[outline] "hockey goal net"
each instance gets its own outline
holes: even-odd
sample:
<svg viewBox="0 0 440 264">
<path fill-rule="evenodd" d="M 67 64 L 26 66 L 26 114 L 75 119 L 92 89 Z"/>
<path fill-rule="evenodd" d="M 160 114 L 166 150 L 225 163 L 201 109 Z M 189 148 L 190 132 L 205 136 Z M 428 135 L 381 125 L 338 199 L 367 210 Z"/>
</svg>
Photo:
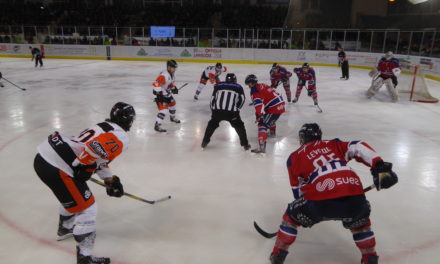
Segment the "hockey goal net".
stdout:
<svg viewBox="0 0 440 264">
<path fill-rule="evenodd" d="M 424 76 L 424 70 L 422 70 L 428 66 L 422 65 L 408 65 L 407 70 L 404 70 L 399 77 L 399 85 L 397 86 L 400 94 L 402 95 L 407 94 L 410 101 L 429 103 L 437 103 L 439 100 L 431 95 L 428 89 Z"/>
</svg>

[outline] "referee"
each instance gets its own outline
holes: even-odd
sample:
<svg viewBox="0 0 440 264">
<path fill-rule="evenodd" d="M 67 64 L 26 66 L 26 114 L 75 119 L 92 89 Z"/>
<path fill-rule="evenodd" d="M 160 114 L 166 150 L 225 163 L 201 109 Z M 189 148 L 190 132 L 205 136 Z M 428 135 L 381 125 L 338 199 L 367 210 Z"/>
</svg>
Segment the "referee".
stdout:
<svg viewBox="0 0 440 264">
<path fill-rule="evenodd" d="M 244 104 L 245 98 L 244 91 L 241 85 L 237 84 L 237 80 L 234 73 L 227 73 L 225 81 L 215 84 L 210 105 L 212 112 L 211 120 L 208 123 L 201 146 L 204 149 L 210 141 L 210 139 L 214 132 L 218 128 L 220 121 L 228 121 L 236 131 L 240 139 L 240 144 L 245 150 L 249 150 L 251 147 L 248 142 L 245 126 L 240 116 L 240 110 Z"/>
<path fill-rule="evenodd" d="M 342 75 L 340 78 L 341 79 L 349 80 L 349 68 L 348 57 L 347 57 L 343 48 L 339 48 L 338 59 L 338 66 L 340 66 L 341 67 Z"/>
</svg>

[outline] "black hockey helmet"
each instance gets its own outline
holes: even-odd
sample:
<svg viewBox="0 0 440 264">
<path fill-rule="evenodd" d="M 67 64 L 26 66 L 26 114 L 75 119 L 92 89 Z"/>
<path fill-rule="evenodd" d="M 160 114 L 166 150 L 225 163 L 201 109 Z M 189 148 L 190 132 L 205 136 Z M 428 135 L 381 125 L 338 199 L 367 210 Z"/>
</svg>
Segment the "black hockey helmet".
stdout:
<svg viewBox="0 0 440 264">
<path fill-rule="evenodd" d="M 177 68 L 178 66 L 177 62 L 174 60 L 168 60 L 167 63 L 167 67 Z"/>
<path fill-rule="evenodd" d="M 302 68 L 305 69 L 305 68 L 308 69 L 310 68 L 310 66 L 306 61 L 304 64 L 303 62 Z"/>
<path fill-rule="evenodd" d="M 272 68 L 273 69 L 279 69 L 280 65 L 277 63 L 273 63 Z"/>
<path fill-rule="evenodd" d="M 218 62 L 217 62 L 215 66 L 216 69 L 222 69 L 223 65 L 222 67 L 222 63 Z"/>
<path fill-rule="evenodd" d="M 228 73 L 225 78 L 225 82 L 230 83 L 236 83 L 237 81 L 236 75 L 233 73 Z"/>
<path fill-rule="evenodd" d="M 301 144 L 304 144 L 313 141 L 317 140 L 321 140 L 322 136 L 322 132 L 318 124 L 316 123 L 307 123 L 303 125 L 299 131 L 299 139 Z"/>
<path fill-rule="evenodd" d="M 256 84 L 258 81 L 258 79 L 256 75 L 252 74 L 251 74 L 247 76 L 246 75 L 245 82 L 246 85 L 251 84 Z"/>
<path fill-rule="evenodd" d="M 136 114 L 134 108 L 129 104 L 122 102 L 117 102 L 112 108 L 110 113 L 110 117 L 109 121 L 110 121 L 117 124 L 121 127 L 126 131 L 129 131 L 135 118 Z"/>
</svg>

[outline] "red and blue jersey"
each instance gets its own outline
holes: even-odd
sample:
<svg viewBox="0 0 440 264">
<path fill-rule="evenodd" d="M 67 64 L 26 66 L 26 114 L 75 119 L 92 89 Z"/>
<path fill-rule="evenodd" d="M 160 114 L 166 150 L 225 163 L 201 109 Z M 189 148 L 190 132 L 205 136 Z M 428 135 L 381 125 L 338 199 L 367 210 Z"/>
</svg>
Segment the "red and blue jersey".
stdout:
<svg viewBox="0 0 440 264">
<path fill-rule="evenodd" d="M 275 74 L 275 72 L 272 68 L 270 71 L 270 76 L 271 84 L 274 85 L 280 81 L 288 80 L 292 75 L 292 73 L 288 71 L 285 67 L 279 66 L 278 65 L 278 70 Z"/>
<path fill-rule="evenodd" d="M 302 68 L 294 68 L 294 72 L 298 77 L 299 80 L 308 81 L 308 85 L 310 86 L 314 86 L 316 83 L 316 77 L 314 69 L 311 67 L 308 68 L 310 69 L 306 72 L 304 72 Z"/>
<path fill-rule="evenodd" d="M 254 87 L 251 88 L 251 97 L 253 101 L 253 104 L 255 108 L 257 116 L 262 116 L 264 113 L 269 114 L 281 114 L 285 112 L 285 103 L 282 97 L 275 89 L 271 87 L 266 84 L 261 83 L 257 83 Z"/>
<path fill-rule="evenodd" d="M 384 57 L 382 57 L 378 64 L 377 69 L 380 73 L 381 78 L 382 77 L 389 78 L 394 76 L 394 74 L 392 70 L 395 68 L 400 68 L 400 63 L 398 59 L 396 58 L 392 58 L 388 60 Z"/>
<path fill-rule="evenodd" d="M 287 161 L 287 166 L 290 182 L 295 199 L 303 196 L 307 200 L 324 200 L 347 196 L 360 195 L 364 193 L 363 186 L 359 177 L 347 164 L 352 158 L 362 163 L 369 167 L 374 167 L 377 162 L 382 160 L 375 150 L 366 143 L 361 141 L 355 141 L 345 142 L 337 139 L 331 140 L 317 140 L 304 144 L 290 155 Z"/>
</svg>

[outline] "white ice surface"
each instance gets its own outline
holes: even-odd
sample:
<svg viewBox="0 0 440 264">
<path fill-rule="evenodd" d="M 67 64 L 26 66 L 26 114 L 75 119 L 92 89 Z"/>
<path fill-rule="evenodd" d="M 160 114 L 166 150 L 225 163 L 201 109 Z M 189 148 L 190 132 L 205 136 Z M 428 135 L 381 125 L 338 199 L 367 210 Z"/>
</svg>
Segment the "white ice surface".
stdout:
<svg viewBox="0 0 440 264">
<path fill-rule="evenodd" d="M 189 82 L 175 97 L 177 102 L 177 117 L 182 120 L 181 124 L 170 123 L 168 114 L 163 126 L 169 131 L 165 134 L 156 133 L 153 129 L 156 113 L 151 86 L 153 80 L 163 68 L 165 62 L 99 61 L 75 60 L 45 60 L 44 68 L 34 68 L 30 60 L 0 58 L 0 70 L 7 79 L 28 90 L 23 92 L 2 80 L 6 87 L 0 89 L 0 247 L 0 263 L 75 263 L 73 239 L 55 242 L 58 217 L 58 202 L 50 191 L 39 179 L 32 168 L 36 146 L 55 130 L 75 136 L 84 129 L 107 118 L 111 106 L 118 101 L 128 102 L 136 108 L 137 118 L 130 133 L 130 148 L 111 164 L 112 171 L 121 177 L 126 191 L 148 199 L 155 199 L 171 194 L 173 199 L 152 206 L 126 197 L 120 199 L 108 197 L 102 187 L 89 183 L 99 206 L 95 254 L 112 257 L 113 263 L 128 264 L 218 264 L 267 263 L 274 241 L 263 238 L 252 228 L 254 219 L 269 232 L 276 231 L 285 208 L 292 199 L 285 163 L 288 155 L 298 147 L 297 131 L 304 122 L 318 122 L 326 139 L 338 137 L 344 140 L 364 140 L 376 149 L 385 160 L 393 162 L 400 182 L 391 189 L 378 192 L 374 190 L 366 194 L 372 205 L 371 217 L 381 263 L 416 264 L 439 264 L 440 254 L 440 179 L 440 104 L 411 103 L 403 98 L 397 103 L 390 103 L 384 87 L 376 98 L 366 99 L 364 93 L 371 83 L 366 70 L 350 69 L 350 81 L 339 81 L 340 69 L 332 67 L 316 67 L 319 101 L 324 113 L 318 114 L 304 90 L 298 103 L 287 105 L 287 111 L 278 122 L 277 138 L 269 139 L 266 157 L 254 156 L 242 150 L 234 130 L 226 123 L 222 123 L 203 152 L 199 146 L 210 114 L 208 103 L 213 87 L 207 84 L 198 102 L 191 100 L 206 63 L 179 63 L 176 86 Z M 351 234 L 337 222 L 324 222 L 310 229 L 300 229 L 297 241 L 291 248 L 286 263 L 339 264 L 359 263 L 360 255 L 352 240 Z M 267 82 L 270 65 L 248 65 L 226 64 L 230 72 L 235 72 L 242 86 L 246 74 L 254 73 L 263 81 Z M 255 148 L 257 139 L 253 108 L 249 105 L 249 89 L 245 87 L 247 101 L 242 111 L 250 142 Z M 358 172 L 366 186 L 373 183 L 368 168 L 352 160 L 351 165 Z M 428 80 L 429 92 L 440 98 L 440 83 Z M 294 91 L 296 77 L 291 83 Z"/>
</svg>

